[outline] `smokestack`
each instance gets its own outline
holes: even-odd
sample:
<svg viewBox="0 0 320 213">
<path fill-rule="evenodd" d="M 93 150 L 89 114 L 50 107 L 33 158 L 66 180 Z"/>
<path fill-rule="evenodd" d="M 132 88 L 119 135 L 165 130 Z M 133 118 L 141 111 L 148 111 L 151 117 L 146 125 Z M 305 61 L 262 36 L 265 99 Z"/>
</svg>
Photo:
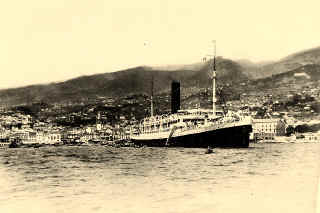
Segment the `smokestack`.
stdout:
<svg viewBox="0 0 320 213">
<path fill-rule="evenodd" d="M 177 112 L 180 108 L 180 82 L 178 81 L 172 81 L 171 90 L 171 112 L 172 114 L 177 113 Z"/>
</svg>

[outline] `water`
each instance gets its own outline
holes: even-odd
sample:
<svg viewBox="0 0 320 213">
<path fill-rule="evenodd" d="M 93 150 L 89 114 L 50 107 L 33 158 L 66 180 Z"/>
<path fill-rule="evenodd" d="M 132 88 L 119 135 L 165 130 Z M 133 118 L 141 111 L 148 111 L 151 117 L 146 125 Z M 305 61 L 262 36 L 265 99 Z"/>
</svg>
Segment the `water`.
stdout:
<svg viewBox="0 0 320 213">
<path fill-rule="evenodd" d="M 97 146 L 77 147 L 51 147 L 11 149 L 0 149 L 0 213 L 19 212 L 78 212 L 129 212 L 175 213 L 184 212 L 288 212 L 315 212 L 318 186 L 320 154 L 320 143 L 303 143 L 301 144 L 253 144 L 247 149 L 215 149 L 213 154 L 206 155 L 204 149 L 176 148 L 117 148 Z"/>
</svg>

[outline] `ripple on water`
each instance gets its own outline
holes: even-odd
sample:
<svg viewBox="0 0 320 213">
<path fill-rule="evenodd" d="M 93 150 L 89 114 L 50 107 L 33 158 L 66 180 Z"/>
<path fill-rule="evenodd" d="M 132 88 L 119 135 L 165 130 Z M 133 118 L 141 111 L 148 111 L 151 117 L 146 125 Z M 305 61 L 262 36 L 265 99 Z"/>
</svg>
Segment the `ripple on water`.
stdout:
<svg viewBox="0 0 320 213">
<path fill-rule="evenodd" d="M 219 164 L 213 164 L 214 167 L 220 167 L 229 166 L 221 163 Z"/>
<path fill-rule="evenodd" d="M 230 163 L 234 164 L 243 163 L 245 161 L 241 160 L 235 160 L 237 161 L 233 161 Z"/>
<path fill-rule="evenodd" d="M 11 202 L 12 198 L 27 200 L 36 197 L 49 203 L 55 203 L 53 212 L 83 212 L 83 204 L 89 210 L 97 209 L 102 212 L 107 209 L 115 209 L 121 212 L 176 212 L 200 212 L 196 210 L 204 207 L 202 212 L 229 212 L 230 206 L 239 205 L 235 212 L 241 212 L 252 206 L 252 202 L 249 198 L 251 191 L 255 190 L 254 202 L 260 207 L 254 212 L 269 212 L 260 205 L 265 203 L 269 208 L 273 203 L 266 198 L 272 197 L 272 201 L 281 200 L 284 194 L 280 186 L 287 179 L 286 188 L 300 193 L 290 193 L 290 202 L 309 202 L 305 197 L 313 192 L 312 184 L 317 176 L 313 172 L 318 172 L 319 152 L 320 148 L 319 144 L 280 145 L 268 144 L 254 144 L 248 149 L 218 149 L 214 155 L 203 155 L 204 149 L 187 149 L 179 148 L 175 149 L 153 148 L 131 149 L 93 146 L 89 147 L 44 147 L 36 150 L 30 149 L 0 150 L 1 161 L 0 168 L 1 181 L 6 180 L 2 177 L 8 177 L 4 188 L 0 188 L 0 192 L 8 194 L 7 198 L 0 198 L 0 212 L 4 203 Z M 301 184 L 303 180 L 304 186 L 297 189 L 297 185 Z M 296 212 L 307 212 L 297 208 Z M 255 180 L 253 186 L 249 187 L 252 180 Z"/>
</svg>

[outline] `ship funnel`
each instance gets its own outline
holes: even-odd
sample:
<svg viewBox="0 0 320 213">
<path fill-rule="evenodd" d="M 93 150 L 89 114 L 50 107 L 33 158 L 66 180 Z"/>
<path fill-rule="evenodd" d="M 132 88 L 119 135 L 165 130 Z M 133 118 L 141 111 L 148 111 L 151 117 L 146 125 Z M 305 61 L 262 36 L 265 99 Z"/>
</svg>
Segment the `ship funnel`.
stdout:
<svg viewBox="0 0 320 213">
<path fill-rule="evenodd" d="M 172 81 L 171 88 L 171 113 L 173 114 L 178 112 L 179 109 L 180 111 L 180 82 L 178 81 Z"/>
</svg>

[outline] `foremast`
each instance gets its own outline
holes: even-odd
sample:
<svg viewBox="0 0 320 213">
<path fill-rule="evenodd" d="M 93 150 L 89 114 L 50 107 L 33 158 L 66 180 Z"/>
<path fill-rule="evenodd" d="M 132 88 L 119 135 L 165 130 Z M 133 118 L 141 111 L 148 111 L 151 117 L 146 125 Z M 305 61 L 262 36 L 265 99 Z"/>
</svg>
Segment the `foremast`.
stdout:
<svg viewBox="0 0 320 213">
<path fill-rule="evenodd" d="M 213 116 L 216 116 L 216 100 L 217 102 L 216 95 L 216 41 L 213 41 L 214 45 L 214 56 L 213 61 L 211 65 L 212 75 L 212 88 L 213 92 L 212 99 L 213 102 L 212 105 Z"/>
</svg>

